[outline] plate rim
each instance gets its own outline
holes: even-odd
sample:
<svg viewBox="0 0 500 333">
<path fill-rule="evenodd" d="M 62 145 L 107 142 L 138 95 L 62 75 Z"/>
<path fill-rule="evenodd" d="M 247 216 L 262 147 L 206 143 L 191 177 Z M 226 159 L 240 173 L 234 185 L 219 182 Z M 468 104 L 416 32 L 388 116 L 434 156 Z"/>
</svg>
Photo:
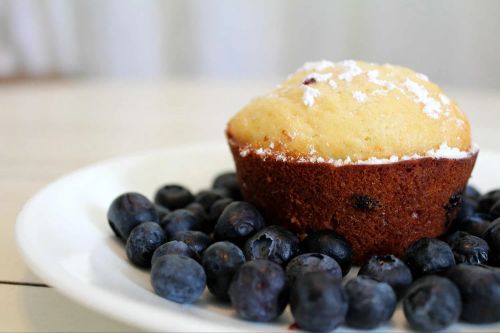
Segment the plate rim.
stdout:
<svg viewBox="0 0 500 333">
<path fill-rule="evenodd" d="M 214 141 L 188 143 L 167 147 L 136 152 L 121 155 L 98 161 L 76 169 L 60 176 L 47 184 L 37 191 L 24 203 L 17 216 L 15 224 L 15 235 L 16 245 L 22 258 L 30 270 L 44 282 L 62 294 L 78 304 L 82 305 L 91 310 L 136 328 L 154 331 L 165 331 L 165 328 L 161 329 L 156 325 L 138 321 L 131 319 L 136 316 L 131 309 L 135 308 L 140 309 L 146 307 L 155 308 L 149 305 L 143 304 L 139 305 L 123 296 L 115 294 L 109 295 L 104 291 L 83 282 L 78 283 L 79 289 L 78 293 L 71 285 L 70 275 L 64 274 L 59 276 L 38 261 L 39 255 L 35 253 L 31 253 L 23 236 L 30 225 L 27 217 L 32 204 L 38 200 L 55 187 L 78 174 L 84 173 L 128 160 L 135 160 L 162 153 L 185 152 L 191 150 L 196 151 L 200 149 L 214 150 L 222 148 L 223 141 Z M 172 332 L 181 331 L 200 331 L 200 327 L 205 331 L 221 331 L 221 325 L 214 325 L 206 320 L 180 314 L 189 320 L 174 321 L 167 329 Z M 127 306 L 125 311 L 112 311 L 116 301 L 125 301 Z M 99 296 L 91 298 L 81 297 L 87 291 Z M 231 326 L 229 331 L 245 331 L 240 328 Z M 197 305 L 178 305 L 186 307 Z"/>
</svg>

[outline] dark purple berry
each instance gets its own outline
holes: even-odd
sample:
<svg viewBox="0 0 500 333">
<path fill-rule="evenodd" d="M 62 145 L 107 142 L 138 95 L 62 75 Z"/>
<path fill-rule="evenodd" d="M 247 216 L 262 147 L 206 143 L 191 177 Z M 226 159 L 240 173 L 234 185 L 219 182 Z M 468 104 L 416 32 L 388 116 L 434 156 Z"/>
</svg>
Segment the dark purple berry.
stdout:
<svg viewBox="0 0 500 333">
<path fill-rule="evenodd" d="M 214 228 L 214 236 L 216 240 L 229 240 L 239 245 L 247 239 L 265 226 L 264 219 L 258 210 L 252 205 L 246 202 L 236 201 L 230 204 L 224 209 L 217 222 Z"/>
<path fill-rule="evenodd" d="M 300 253 L 300 242 L 296 234 L 280 226 L 272 225 L 259 231 L 247 240 L 244 247 L 244 252 L 247 260 L 264 259 L 270 260 L 280 265 L 284 265 L 291 259 Z"/>
<path fill-rule="evenodd" d="M 317 332 L 325 332 L 333 330 L 343 323 L 348 309 L 348 297 L 338 280 L 327 273 L 323 272 L 310 272 L 298 277 L 291 289 L 290 302 L 291 311 L 297 325 L 301 328 L 305 330 Z"/>
<path fill-rule="evenodd" d="M 134 265 L 145 268 L 150 267 L 152 256 L 156 249 L 166 241 L 165 233 L 159 224 L 154 222 L 144 222 L 135 227 L 130 234 L 126 244 L 126 253 L 128 258 Z"/>
<path fill-rule="evenodd" d="M 370 277 L 378 281 L 388 283 L 394 290 L 398 298 L 401 298 L 406 290 L 411 284 L 413 280 L 411 271 L 403 261 L 392 255 L 376 255 L 371 257 L 369 261 L 360 268 L 358 275 Z"/>
<path fill-rule="evenodd" d="M 285 309 L 287 302 L 287 287 L 285 279 L 285 274 L 281 266 L 268 260 L 256 260 L 247 262 L 240 267 L 234 276 L 230 285 L 228 293 L 233 307 L 241 318 L 248 320 L 263 322 L 268 322 L 278 317 Z"/>
<path fill-rule="evenodd" d="M 390 285 L 384 282 L 380 282 L 365 276 L 358 276 L 348 282 L 345 286 L 345 290 L 348 296 L 349 304 L 346 320 L 347 325 L 354 328 L 365 329 L 372 329 L 376 328 L 390 320 L 395 310 L 397 302 L 396 295 Z"/>
<path fill-rule="evenodd" d="M 326 230 L 311 233 L 301 243 L 302 252 L 312 252 L 325 254 L 335 259 L 342 269 L 344 277 L 350 270 L 352 262 L 352 248 L 348 241 L 342 236 L 333 231 Z"/>
<path fill-rule="evenodd" d="M 114 232 L 121 240 L 126 241 L 131 231 L 138 225 L 144 222 L 159 222 L 158 215 L 152 202 L 144 196 L 138 193 L 131 192 L 129 193 L 125 193 L 115 198 L 109 207 L 107 214 L 107 218 L 111 228 Z"/>
<path fill-rule="evenodd" d="M 424 275 L 439 273 L 455 265 L 454 255 L 448 244 L 441 240 L 429 238 L 423 238 L 412 243 L 405 253 L 405 261 L 412 272 L 414 277 L 418 277 Z"/>
<path fill-rule="evenodd" d="M 182 186 L 173 184 L 175 185 L 166 185 L 162 187 L 156 192 L 154 200 L 157 204 L 161 205 L 171 210 L 175 210 L 181 208 L 183 208 L 194 200 L 194 198 L 192 194 L 189 190 Z"/>
</svg>

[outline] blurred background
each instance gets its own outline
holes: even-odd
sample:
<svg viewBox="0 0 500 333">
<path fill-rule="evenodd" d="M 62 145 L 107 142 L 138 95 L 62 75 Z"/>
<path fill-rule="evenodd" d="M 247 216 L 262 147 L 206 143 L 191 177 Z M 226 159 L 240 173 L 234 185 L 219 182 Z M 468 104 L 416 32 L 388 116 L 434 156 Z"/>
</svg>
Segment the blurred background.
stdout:
<svg viewBox="0 0 500 333">
<path fill-rule="evenodd" d="M 328 59 L 336 61 L 350 58 L 384 63 L 388 62 L 407 66 L 427 74 L 438 83 L 466 88 L 495 89 L 500 88 L 500 0 L 439 0 L 431 1 L 409 0 L 348 0 L 342 1 L 320 0 L 313 1 L 293 0 L 254 0 L 250 1 L 216 0 L 130 1 L 112 0 L 0 0 L 0 83 L 29 79 L 87 78 L 156 80 L 161 79 L 192 78 L 248 80 L 284 76 L 308 60 Z"/>
<path fill-rule="evenodd" d="M 500 0 L 164 0 L 0 0 L 0 263 L 0 332 L 103 332 L 136 330 L 79 306 L 59 294 L 55 288 L 34 288 L 33 283 L 44 283 L 28 269 L 17 252 L 14 234 L 14 221 L 23 204 L 37 191 L 62 175 L 80 167 L 114 156 L 199 142 L 211 142 L 225 147 L 224 130 L 228 119 L 250 99 L 269 90 L 306 61 L 355 59 L 383 63 L 387 62 L 412 67 L 444 87 L 447 94 L 456 100 L 467 114 L 472 125 L 473 139 L 482 149 L 478 162 L 489 165 L 492 173 L 499 172 L 491 151 L 500 154 L 498 122 L 500 109 Z M 93 184 L 88 184 L 89 194 L 94 192 Z M 189 163 L 176 160 L 171 163 Z M 1 282 L 12 281 L 11 286 Z"/>
</svg>

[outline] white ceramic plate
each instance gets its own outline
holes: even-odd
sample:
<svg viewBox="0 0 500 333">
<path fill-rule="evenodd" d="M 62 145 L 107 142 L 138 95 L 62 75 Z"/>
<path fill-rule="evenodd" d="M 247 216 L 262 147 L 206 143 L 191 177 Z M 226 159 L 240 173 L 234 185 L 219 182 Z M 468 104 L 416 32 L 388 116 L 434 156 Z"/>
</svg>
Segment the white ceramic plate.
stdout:
<svg viewBox="0 0 500 333">
<path fill-rule="evenodd" d="M 207 292 L 196 305 L 181 305 L 162 299 L 154 294 L 150 285 L 148 272 L 135 268 L 127 262 L 123 246 L 113 236 L 106 219 L 107 206 L 117 195 L 127 191 L 138 191 L 151 197 L 159 185 L 170 182 L 181 183 L 196 191 L 210 186 L 213 177 L 220 172 L 233 169 L 233 163 L 226 144 L 220 142 L 191 145 L 127 156 L 100 163 L 77 171 L 63 177 L 49 185 L 28 201 L 19 215 L 16 228 L 17 240 L 23 255 L 29 265 L 43 280 L 74 300 L 100 312 L 146 330 L 169 331 L 208 331 L 215 332 L 232 331 L 287 331 L 293 320 L 288 310 L 274 323 L 262 324 L 239 320 L 229 307 L 217 304 Z M 482 151 L 479 156 L 472 182 L 483 191 L 496 186 L 500 187 L 500 154 Z M 398 309 L 389 326 L 381 327 L 380 331 L 403 331 L 407 329 L 402 311 Z M 482 330 L 487 331 L 500 330 L 499 325 L 477 326 L 459 324 L 451 327 L 452 331 Z"/>
</svg>

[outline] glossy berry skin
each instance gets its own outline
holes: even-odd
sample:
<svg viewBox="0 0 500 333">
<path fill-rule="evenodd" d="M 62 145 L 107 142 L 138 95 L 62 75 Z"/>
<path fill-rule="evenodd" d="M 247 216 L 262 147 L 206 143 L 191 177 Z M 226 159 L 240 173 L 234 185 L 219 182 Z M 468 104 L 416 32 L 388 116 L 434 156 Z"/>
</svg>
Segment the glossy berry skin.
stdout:
<svg viewBox="0 0 500 333">
<path fill-rule="evenodd" d="M 221 241 L 213 244 L 207 248 L 203 254 L 202 264 L 207 276 L 207 286 L 210 292 L 218 299 L 224 301 L 229 300 L 228 290 L 232 279 L 239 267 L 244 264 L 246 260 L 244 255 L 240 248 L 234 244 L 227 241 Z"/>
<path fill-rule="evenodd" d="M 445 328 L 457 321 L 460 315 L 462 306 L 460 292 L 453 282 L 445 278 L 433 275 L 426 276 L 416 281 L 409 289 L 403 300 L 403 308 L 405 316 L 411 328 L 417 331 L 437 331 Z"/>
<path fill-rule="evenodd" d="M 268 260 L 253 260 L 245 263 L 238 269 L 231 282 L 228 293 L 233 307 L 241 318 L 248 320 L 263 322 L 268 322 L 278 317 L 284 310 L 286 306 L 288 293 L 285 278 L 285 274 L 281 266 Z"/>
<path fill-rule="evenodd" d="M 285 265 L 287 262 L 300 253 L 300 242 L 296 234 L 280 226 L 272 225 L 259 231 L 247 240 L 244 247 L 244 252 L 247 260 L 264 259 L 270 260 L 281 265 Z"/>
<path fill-rule="evenodd" d="M 342 270 L 336 261 L 331 257 L 318 253 L 307 253 L 294 257 L 288 264 L 285 271 L 288 284 L 292 286 L 299 275 L 301 276 L 309 272 L 324 272 L 330 275 L 339 282 L 342 280 Z"/>
<path fill-rule="evenodd" d="M 478 207 L 479 208 L 477 208 L 479 212 L 488 213 L 494 204 L 500 200 L 500 189 L 496 189 L 498 190 L 494 190 L 487 192 L 488 193 L 482 195 L 477 199 Z"/>
<path fill-rule="evenodd" d="M 212 188 L 221 188 L 226 189 L 230 197 L 235 200 L 241 200 L 241 195 L 240 188 L 236 173 L 232 172 L 227 172 L 218 175 L 214 180 Z"/>
<path fill-rule="evenodd" d="M 114 232 L 121 240 L 126 241 L 131 231 L 138 225 L 144 222 L 159 222 L 158 215 L 152 202 L 144 196 L 138 193 L 132 192 L 125 193 L 115 198 L 109 207 L 107 214 L 107 218 L 110 226 Z"/>
<path fill-rule="evenodd" d="M 412 243 L 405 253 L 405 261 L 415 278 L 424 275 L 439 273 L 455 265 L 455 261 L 453 253 L 448 244 L 438 239 L 427 238 L 423 238 Z"/>
<path fill-rule="evenodd" d="M 460 264 L 450 269 L 446 275 L 451 281 L 453 281 L 460 291 L 463 306 L 462 308 L 461 319 L 467 322 L 480 324 L 483 323 L 491 323 L 500 321 L 500 269 L 483 265 L 472 265 Z"/>
<path fill-rule="evenodd" d="M 489 264 L 493 266 L 500 266 L 500 218 L 493 221 L 488 227 L 485 231 L 482 237 L 488 244 L 490 249 L 489 256 Z"/>
<path fill-rule="evenodd" d="M 158 215 L 159 222 L 160 221 L 169 213 L 170 213 L 170 210 L 167 208 L 158 204 L 154 204 L 155 209 Z"/>
<path fill-rule="evenodd" d="M 156 249 L 166 241 L 165 233 L 159 224 L 154 222 L 144 222 L 133 229 L 128 238 L 126 244 L 126 253 L 128 258 L 134 265 L 145 268 L 150 267 L 152 255 Z"/>
<path fill-rule="evenodd" d="M 479 191 L 475 187 L 471 185 L 467 185 L 465 189 L 463 194 L 465 198 L 466 197 L 475 200 L 477 200 L 480 196 L 481 195 Z"/>
<path fill-rule="evenodd" d="M 478 205 L 477 201 L 466 197 L 464 197 L 462 202 L 462 206 L 460 210 L 457 215 L 456 220 L 461 221 L 472 215 L 478 211 Z"/>
<path fill-rule="evenodd" d="M 411 271 L 403 261 L 392 255 L 375 255 L 370 258 L 368 262 L 361 267 L 358 273 L 359 276 L 366 276 L 381 282 L 387 283 L 393 288 L 399 300 L 406 290 L 411 284 L 413 280 Z"/>
<path fill-rule="evenodd" d="M 488 214 L 480 213 L 475 213 L 471 215 L 460 221 L 456 221 L 453 227 L 454 230 L 463 231 L 475 236 L 481 237 L 492 221 L 492 217 Z"/>
<path fill-rule="evenodd" d="M 229 198 L 223 198 L 214 202 L 210 207 L 208 211 L 208 220 L 214 227 L 216 223 L 223 211 L 228 205 L 234 201 L 233 199 Z"/>
<path fill-rule="evenodd" d="M 214 228 L 214 238 L 217 240 L 226 240 L 231 241 L 239 245 L 266 225 L 264 219 L 258 210 L 252 205 L 246 202 L 236 201 L 230 204 L 224 209 L 217 222 Z"/>
<path fill-rule="evenodd" d="M 300 328 L 305 330 L 317 332 L 324 332 L 333 330 L 343 323 L 348 309 L 348 299 L 347 295 L 339 282 L 329 274 L 324 272 L 309 272 L 297 278 L 296 283 L 291 287 L 290 302 L 290 308 L 295 321 Z"/>
<path fill-rule="evenodd" d="M 210 208 L 216 201 L 221 199 L 227 196 L 226 190 L 222 189 L 213 189 L 211 190 L 203 190 L 197 193 L 195 197 L 195 201 L 203 206 L 207 213 Z"/>
<path fill-rule="evenodd" d="M 175 240 L 183 242 L 189 246 L 199 254 L 201 254 L 212 242 L 211 238 L 206 234 L 200 231 L 186 230 L 176 232 L 168 239 L 171 241 Z"/>
<path fill-rule="evenodd" d="M 489 213 L 492 217 L 496 219 L 496 218 L 500 218 L 500 199 L 494 204 L 493 204 L 489 211 Z"/>
<path fill-rule="evenodd" d="M 347 325 L 354 328 L 365 329 L 373 329 L 389 321 L 396 308 L 397 300 L 396 295 L 391 286 L 384 282 L 379 282 L 366 276 L 358 276 L 348 282 L 345 286 L 345 290 L 348 296 L 349 304 L 346 320 Z"/>
<path fill-rule="evenodd" d="M 205 289 L 206 283 L 206 275 L 201 265 L 191 258 L 180 255 L 164 255 L 158 259 L 152 267 L 151 274 L 151 283 L 156 294 L 166 299 L 179 303 L 192 303 L 199 299 Z"/>
<path fill-rule="evenodd" d="M 333 231 L 325 230 L 324 231 L 320 231 L 309 234 L 301 243 L 302 252 L 312 252 L 321 253 L 329 256 L 336 260 L 341 267 L 344 276 L 349 272 L 352 262 L 352 248 L 348 241 L 342 236 Z"/>
<path fill-rule="evenodd" d="M 174 234 L 179 231 L 190 230 L 201 230 L 201 223 L 192 212 L 186 209 L 179 209 L 169 213 L 161 222 L 161 226 L 162 225 L 168 237 L 170 237 Z"/>
<path fill-rule="evenodd" d="M 489 247 L 486 241 L 476 236 L 470 235 L 465 232 L 461 231 L 457 231 L 448 237 L 447 241 L 451 248 L 453 252 L 456 264 L 464 263 L 469 264 L 482 264 L 488 262 Z"/>
<path fill-rule="evenodd" d="M 184 207 L 190 203 L 194 200 L 192 193 L 187 189 L 180 185 L 173 184 L 169 185 L 166 185 L 157 190 L 154 198 L 154 202 L 167 208 L 171 210 L 179 209 Z"/>
<path fill-rule="evenodd" d="M 195 251 L 189 246 L 183 242 L 174 240 L 167 242 L 160 246 L 155 250 L 151 259 L 151 266 L 153 266 L 157 260 L 161 257 L 165 255 L 181 255 L 189 257 L 201 263 L 201 258 L 196 251 Z"/>
<path fill-rule="evenodd" d="M 191 211 L 195 216 L 198 220 L 201 226 L 201 230 L 207 233 L 211 233 L 213 230 L 213 224 L 209 222 L 208 217 L 208 215 L 204 208 L 201 204 L 196 202 L 191 202 L 193 203 L 188 204 L 184 209 Z"/>
</svg>

